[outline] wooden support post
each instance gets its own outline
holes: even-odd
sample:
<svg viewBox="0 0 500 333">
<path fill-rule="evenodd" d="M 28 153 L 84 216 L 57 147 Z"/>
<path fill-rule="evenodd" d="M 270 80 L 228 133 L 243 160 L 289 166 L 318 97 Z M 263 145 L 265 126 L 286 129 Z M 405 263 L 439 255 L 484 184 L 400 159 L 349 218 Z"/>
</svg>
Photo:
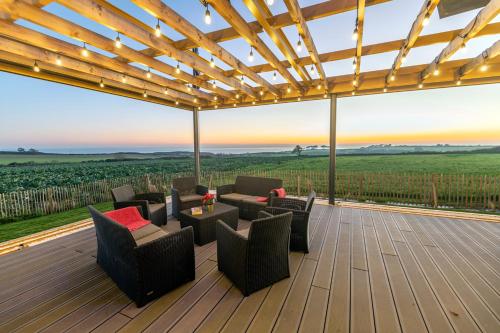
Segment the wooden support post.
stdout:
<svg viewBox="0 0 500 333">
<path fill-rule="evenodd" d="M 193 121 L 194 143 L 194 175 L 196 179 L 196 183 L 199 184 L 200 180 L 200 151 L 199 132 L 198 111 L 195 107 L 193 110 Z"/>
<path fill-rule="evenodd" d="M 337 104 L 337 97 L 335 94 L 331 94 L 330 97 L 330 150 L 329 157 L 330 155 L 329 164 L 329 186 L 328 190 L 329 196 L 329 204 L 334 205 L 335 203 L 335 189 L 336 167 L 336 126 Z"/>
</svg>

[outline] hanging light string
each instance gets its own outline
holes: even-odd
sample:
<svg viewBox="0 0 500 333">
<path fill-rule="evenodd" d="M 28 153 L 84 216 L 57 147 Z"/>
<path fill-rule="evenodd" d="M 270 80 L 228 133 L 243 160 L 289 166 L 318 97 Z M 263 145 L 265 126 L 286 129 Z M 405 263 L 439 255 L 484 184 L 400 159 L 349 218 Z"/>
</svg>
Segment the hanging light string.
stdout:
<svg viewBox="0 0 500 333">
<path fill-rule="evenodd" d="M 208 2 L 207 1 L 203 1 L 203 3 L 206 9 L 205 11 L 204 20 L 205 24 L 210 25 L 212 23 L 212 19 L 211 14 L 209 8 Z"/>
</svg>

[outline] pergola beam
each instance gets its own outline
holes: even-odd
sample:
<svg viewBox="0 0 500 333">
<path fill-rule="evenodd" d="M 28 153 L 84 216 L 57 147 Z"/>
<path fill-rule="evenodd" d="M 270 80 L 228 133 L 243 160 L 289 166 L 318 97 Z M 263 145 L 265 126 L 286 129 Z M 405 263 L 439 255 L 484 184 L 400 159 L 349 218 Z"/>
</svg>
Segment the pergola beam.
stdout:
<svg viewBox="0 0 500 333">
<path fill-rule="evenodd" d="M 418 39 L 420 34 L 424 27 L 424 22 L 428 21 L 428 20 L 439 3 L 440 0 L 425 0 L 423 5 L 417 17 L 413 23 L 409 33 L 402 46 L 386 79 L 387 84 L 391 83 L 391 78 L 394 78 L 397 72 L 401 66 L 405 58 L 408 54 L 410 50 L 415 44 Z"/>
<path fill-rule="evenodd" d="M 201 47 L 205 49 L 232 67 L 238 72 L 243 74 L 256 83 L 260 85 L 274 94 L 279 96 L 279 91 L 268 82 L 250 69 L 243 63 L 224 48 L 211 40 L 200 30 L 169 7 L 159 0 L 131 0 L 140 7 L 149 12 L 177 31 L 194 41 Z"/>
<path fill-rule="evenodd" d="M 167 93 L 170 99 L 177 100 L 177 99 L 185 101 L 189 104 L 193 104 L 193 96 L 173 89 L 168 90 L 165 86 L 169 80 L 159 75 L 152 74 L 152 79 L 145 80 L 147 72 L 131 65 L 125 64 L 96 52 L 88 51 L 90 56 L 84 57 L 81 53 L 81 48 L 72 44 L 24 27 L 16 24 L 0 20 L 0 35 L 6 36 L 30 45 L 55 52 L 60 55 L 68 56 L 78 60 L 88 62 L 103 68 L 111 70 L 122 74 L 122 81 L 128 82 L 132 80 L 136 82 L 143 82 L 146 89 L 152 91 Z"/>
<path fill-rule="evenodd" d="M 358 37 L 357 38 L 355 57 L 355 65 L 353 85 L 355 89 L 359 85 L 359 80 L 361 60 L 362 50 L 362 44 L 364 27 L 365 5 L 365 0 L 358 0 L 357 14 L 356 27 Z"/>
<path fill-rule="evenodd" d="M 255 50 L 261 54 L 283 77 L 286 80 L 297 90 L 302 90 L 301 86 L 288 70 L 283 66 L 279 60 L 274 54 L 266 45 L 257 34 L 234 8 L 228 0 L 210 0 L 206 1 L 236 30 L 245 39 L 248 44 L 253 46 Z"/>
<path fill-rule="evenodd" d="M 268 18 L 272 17 L 272 13 L 264 2 L 263 0 L 243 0 L 250 11 L 257 20 L 264 30 L 286 58 L 293 68 L 304 81 L 308 81 L 311 79 L 306 69 L 298 65 L 296 61 L 298 56 L 287 37 L 281 29 L 282 28 L 275 28 L 269 24 Z"/>
<path fill-rule="evenodd" d="M 234 78 L 224 76 L 222 72 L 216 68 L 212 68 L 207 62 L 200 59 L 192 53 L 180 50 L 164 39 L 155 37 L 152 27 L 148 30 L 128 20 L 124 17 L 92 0 L 81 0 L 77 1 L 65 0 L 56 0 L 61 4 L 90 19 L 95 20 L 108 27 L 152 48 L 162 51 L 164 54 L 181 62 L 192 68 L 202 72 L 219 81 L 243 91 L 247 94 L 253 95 L 253 91 L 244 86 L 240 86 L 240 82 Z M 175 77 L 181 78 L 175 71 L 171 74 Z"/>
<path fill-rule="evenodd" d="M 439 66 L 450 58 L 454 54 L 466 43 L 484 28 L 500 11 L 500 0 L 491 0 L 484 8 L 483 7 L 474 19 L 462 30 L 460 34 L 451 41 L 449 43 L 433 61 L 433 62 L 429 64 L 421 74 L 422 81 L 426 80 L 431 74 L 439 74 Z"/>
<path fill-rule="evenodd" d="M 481 69 L 482 66 L 487 66 L 488 63 L 490 61 L 500 55 L 500 40 L 495 42 L 492 46 L 487 49 L 475 58 L 471 60 L 463 66 L 458 69 L 456 73 L 457 79 L 459 79 L 462 77 L 479 68 Z M 484 67 L 485 71 L 488 67 Z"/>
<path fill-rule="evenodd" d="M 285 0 L 285 4 L 289 11 L 290 15 L 295 22 L 300 35 L 302 36 L 307 49 L 310 55 L 312 61 L 318 72 L 319 77 L 323 82 L 323 86 L 328 90 L 326 79 L 326 75 L 319 56 L 317 49 L 307 25 L 306 21 L 303 15 L 299 4 L 297 0 Z"/>
</svg>

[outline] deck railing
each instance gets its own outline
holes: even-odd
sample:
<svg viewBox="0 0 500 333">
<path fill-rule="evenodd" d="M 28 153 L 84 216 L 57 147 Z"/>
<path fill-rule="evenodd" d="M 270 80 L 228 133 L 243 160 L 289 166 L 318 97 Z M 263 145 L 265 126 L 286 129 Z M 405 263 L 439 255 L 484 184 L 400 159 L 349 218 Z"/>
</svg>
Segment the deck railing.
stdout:
<svg viewBox="0 0 500 333">
<path fill-rule="evenodd" d="M 339 171 L 336 178 L 336 199 L 350 200 L 431 207 L 443 207 L 461 209 L 472 209 L 481 210 L 500 208 L 500 176 L 416 174 L 346 173 Z M 0 219 L 41 215 L 64 211 L 100 202 L 111 201 L 110 189 L 129 183 L 139 192 L 151 190 L 161 191 L 170 194 L 170 186 L 172 179 L 186 174 L 155 173 L 141 176 L 110 179 L 75 185 L 6 193 L 0 194 Z M 234 182 L 235 177 L 241 174 L 279 178 L 283 179 L 287 193 L 300 196 L 305 195 L 313 188 L 320 197 L 328 197 L 328 171 L 266 170 L 204 171 L 201 176 L 201 182 L 208 185 L 214 190 L 216 186 Z"/>
</svg>

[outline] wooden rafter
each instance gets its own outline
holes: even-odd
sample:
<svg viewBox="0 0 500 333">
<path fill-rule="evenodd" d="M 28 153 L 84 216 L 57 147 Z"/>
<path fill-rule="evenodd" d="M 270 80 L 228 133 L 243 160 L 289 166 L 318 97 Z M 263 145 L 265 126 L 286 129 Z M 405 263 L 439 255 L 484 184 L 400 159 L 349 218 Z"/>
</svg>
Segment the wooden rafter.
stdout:
<svg viewBox="0 0 500 333">
<path fill-rule="evenodd" d="M 3 9 L 16 17 L 20 17 L 51 30 L 75 39 L 86 42 L 96 47 L 111 53 L 118 54 L 150 67 L 159 71 L 170 75 L 175 73 L 175 68 L 153 58 L 146 56 L 139 52 L 125 45 L 120 48 L 115 48 L 114 41 L 83 27 L 33 6 L 27 4 L 21 1 L 17 1 L 8 6 L 4 6 Z M 193 94 L 199 98 L 210 100 L 212 96 L 204 92 L 197 90 L 189 91 L 188 87 L 178 82 L 172 80 L 164 81 L 166 87 L 184 92 Z M 190 81 L 204 88 L 210 88 L 209 84 L 181 71 L 182 78 Z M 225 91 L 216 91 L 220 94 L 231 99 L 232 93 Z"/>
<path fill-rule="evenodd" d="M 309 81 L 311 78 L 305 68 L 298 65 L 296 61 L 298 56 L 287 37 L 281 29 L 282 28 L 275 28 L 269 23 L 268 19 L 272 17 L 272 13 L 264 2 L 263 0 L 243 0 L 245 4 L 264 30 L 269 36 L 297 73 L 304 81 Z"/>
<path fill-rule="evenodd" d="M 238 72 L 246 76 L 253 81 L 274 94 L 279 96 L 279 91 L 268 82 L 251 70 L 243 63 L 221 46 L 211 40 L 200 30 L 169 7 L 159 0 L 132 0 L 135 4 L 149 12 L 156 17 L 160 18 L 163 22 L 182 34 L 194 41 L 201 47 L 205 49 L 232 67 Z"/>
<path fill-rule="evenodd" d="M 347 0 L 337 1 L 325 0 L 327 1 L 301 8 L 305 20 L 307 21 L 314 20 L 350 11 L 357 8 L 357 0 Z M 232 27 L 207 33 L 207 37 L 216 42 L 221 42 L 235 39 L 240 37 L 239 33 Z M 294 22 L 288 13 L 284 13 L 268 18 L 268 21 L 273 28 L 281 28 L 296 24 Z M 193 48 L 198 45 L 189 39 L 183 39 L 173 43 L 177 48 L 185 50 Z M 263 27 L 256 21 L 248 23 L 251 29 L 257 33 L 263 32 Z M 378 5 L 393 0 L 366 0 L 366 6 Z M 157 56 L 161 54 L 150 48 L 140 51 L 150 56 Z"/>
<path fill-rule="evenodd" d="M 409 33 L 402 46 L 398 54 L 395 59 L 394 63 L 386 79 L 386 83 L 390 84 L 391 81 L 395 79 L 396 74 L 410 50 L 415 44 L 418 39 L 420 34 L 424 27 L 424 22 L 428 21 L 428 20 L 439 3 L 440 0 L 425 0 L 423 5 L 417 17 L 413 23 Z"/>
<path fill-rule="evenodd" d="M 191 103 L 193 99 L 192 95 L 171 89 L 166 91 L 166 84 L 169 80 L 161 76 L 153 74 L 151 79 L 145 80 L 147 72 L 131 65 L 125 64 L 98 53 L 89 50 L 89 57 L 84 57 L 81 53 L 81 48 L 78 46 L 21 26 L 16 24 L 0 20 L 0 35 L 6 36 L 31 45 L 55 52 L 60 55 L 68 56 L 81 61 L 85 61 L 104 68 L 120 73 L 122 76 L 121 80 L 127 82 L 143 82 L 143 84 L 149 91 L 167 92 L 170 99 L 176 100 L 179 99 Z"/>
<path fill-rule="evenodd" d="M 483 67 L 483 71 L 487 71 L 488 62 L 494 59 L 500 55 L 500 40 L 497 40 L 492 46 L 485 50 L 479 55 L 476 58 L 472 59 L 467 63 L 458 69 L 456 73 L 457 79 L 459 80 L 471 72 L 478 69 Z"/>
<path fill-rule="evenodd" d="M 133 39 L 143 44 L 161 51 L 168 56 L 177 60 L 192 68 L 202 72 L 217 80 L 235 88 L 243 91 L 247 94 L 252 95 L 253 91 L 244 85 L 240 85 L 239 80 L 231 77 L 226 77 L 219 69 L 210 67 L 209 63 L 197 57 L 191 52 L 185 52 L 178 49 L 169 42 L 162 38 L 156 38 L 152 28 L 146 29 L 128 20 L 127 18 L 108 8 L 100 5 L 95 0 L 81 0 L 77 1 L 65 0 L 56 0 L 61 4 L 88 18 L 99 21 L 100 23 Z M 174 72 L 173 76 L 177 78 L 178 74 Z"/>
<path fill-rule="evenodd" d="M 460 34 L 451 41 L 449 43 L 441 52 L 422 72 L 421 77 L 422 81 L 427 79 L 432 74 L 439 74 L 439 65 L 445 62 L 454 54 L 466 43 L 485 27 L 500 11 L 500 0 L 491 0 L 484 8 L 480 10 L 476 17 L 462 30 Z"/>
<path fill-rule="evenodd" d="M 360 70 L 362 50 L 362 44 L 364 27 L 365 5 L 365 0 L 358 0 L 357 15 L 356 24 L 355 29 L 358 36 L 357 39 L 355 57 L 355 65 L 353 85 L 356 87 L 358 86 L 360 80 L 359 75 L 360 77 Z"/>
<path fill-rule="evenodd" d="M 328 90 L 326 79 L 326 75 L 319 56 L 317 49 L 307 25 L 306 21 L 303 15 L 299 4 L 297 0 L 285 0 L 285 3 L 289 11 L 290 15 L 295 22 L 300 35 L 303 36 L 304 43 L 310 55 L 312 61 L 318 72 L 319 77 L 323 82 L 323 87 Z"/>
<path fill-rule="evenodd" d="M 208 0 L 207 2 L 211 4 L 214 9 L 234 28 L 236 29 L 241 36 L 246 40 L 248 44 L 253 46 L 255 50 L 261 54 L 283 77 L 286 80 L 297 90 L 302 90 L 301 85 L 281 63 L 277 57 L 274 54 L 266 45 L 257 34 L 234 8 L 228 0 Z"/>
</svg>

